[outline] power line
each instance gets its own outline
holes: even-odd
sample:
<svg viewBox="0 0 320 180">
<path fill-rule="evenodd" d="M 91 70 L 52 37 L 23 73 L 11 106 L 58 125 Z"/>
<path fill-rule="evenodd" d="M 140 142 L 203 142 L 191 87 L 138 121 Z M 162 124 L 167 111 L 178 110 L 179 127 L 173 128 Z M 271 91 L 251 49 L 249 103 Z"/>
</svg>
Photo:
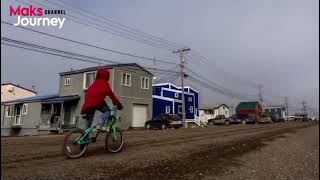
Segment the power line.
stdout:
<svg viewBox="0 0 320 180">
<path fill-rule="evenodd" d="M 38 52 L 48 54 L 62 57 L 69 58 L 85 62 L 96 63 L 100 64 L 100 61 L 110 63 L 115 63 L 113 64 L 120 63 L 115 61 L 105 59 L 88 56 L 70 52 L 64 51 L 37 45 L 25 42 L 2 37 L 1 40 L 4 41 L 21 45 L 32 47 L 37 49 L 33 49 L 14 45 L 5 43 L 2 42 L 2 44 L 15 47 L 24 49 Z M 178 72 L 160 69 L 156 69 L 154 70 L 162 72 L 178 74 Z M 74 57 L 70 57 L 70 55 L 73 56 L 75 56 L 87 58 L 97 60 L 99 61 L 94 61 L 80 58 Z M 143 68 L 150 69 L 155 69 L 150 67 L 145 67 Z M 42 51 L 38 50 L 39 49 L 46 50 L 46 51 Z M 55 52 L 55 53 L 49 52 L 45 52 L 47 51 L 51 51 Z M 57 53 L 61 53 L 59 54 L 55 54 Z M 65 55 L 60 55 L 63 54 Z"/>
<path fill-rule="evenodd" d="M 144 44 L 162 49 L 170 50 L 174 49 L 172 47 L 162 44 L 161 44 L 158 42 L 151 41 L 146 39 L 142 39 L 138 37 L 132 36 L 132 34 L 125 33 L 120 31 L 116 29 L 110 29 L 110 27 L 103 25 L 100 23 L 96 23 L 80 17 L 75 16 L 71 14 L 66 14 L 65 16 L 69 17 L 70 20 L 77 23 L 84 25 L 89 26 L 98 30 L 106 32 L 114 35 L 128 39 L 139 42 Z M 32 0 L 29 0 L 32 2 L 36 4 L 40 5 L 44 7 L 51 8 L 39 2 L 36 2 Z M 30 4 L 22 2 L 20 2 L 28 5 Z M 49 2 L 48 0 L 48 2 L 52 4 L 52 2 Z M 73 20 L 76 19 L 78 20 Z"/>
<path fill-rule="evenodd" d="M 58 36 L 51 34 L 39 31 L 24 27 L 20 26 L 14 26 L 14 25 L 10 23 L 5 21 L 1 21 L 1 23 L 13 26 L 14 27 L 20 28 L 23 29 L 37 33 L 48 36 L 56 38 L 62 40 L 78 44 L 94 48 L 111 52 L 116 53 L 123 55 L 125 55 L 133 57 L 147 60 L 151 61 L 155 60 L 153 58 L 149 58 L 132 54 L 120 51 L 110 49 L 93 45 L 87 43 L 81 42 L 74 40 L 59 36 Z M 158 59 L 157 58 L 157 62 L 161 62 L 162 63 L 178 65 L 177 63 L 170 62 Z"/>
<path fill-rule="evenodd" d="M 48 0 L 47 2 L 74 12 L 76 11 L 76 13 L 86 17 L 97 21 L 102 22 L 111 26 L 133 34 L 137 36 L 142 36 L 140 37 L 151 39 L 157 42 L 165 44 L 175 48 L 180 47 L 182 46 L 176 43 L 172 42 L 171 42 L 162 38 L 158 37 L 145 33 L 141 31 L 119 23 L 120 22 L 113 21 L 96 13 L 88 11 L 88 10 L 78 7 L 77 8 L 64 1 L 58 0 L 60 2 L 67 6 L 71 7 L 71 9 L 64 6 L 62 6 L 58 4 Z"/>
<path fill-rule="evenodd" d="M 235 82 L 239 82 L 243 84 L 250 85 L 252 87 L 257 87 L 257 84 L 253 82 L 251 82 L 247 80 L 240 79 L 238 76 L 232 75 L 232 73 L 221 70 L 221 68 L 216 67 L 211 64 L 209 59 L 206 58 L 198 53 L 194 51 L 193 50 L 193 54 L 192 52 L 190 57 L 189 55 L 189 58 L 195 61 L 196 63 L 196 61 L 204 63 L 206 66 L 211 68 L 210 70 L 215 73 L 217 73 L 213 70 L 217 70 L 222 73 L 226 75 L 226 77 L 228 77 L 235 81 Z"/>
<path fill-rule="evenodd" d="M 187 70 L 196 76 L 202 79 L 206 82 L 210 83 L 212 87 L 213 86 L 216 89 L 214 90 L 224 94 L 228 94 L 232 96 L 244 97 L 249 98 L 247 97 L 251 95 L 242 95 L 235 93 L 230 90 L 227 89 L 222 86 L 207 79 L 195 72 L 188 68 L 186 68 Z"/>
</svg>

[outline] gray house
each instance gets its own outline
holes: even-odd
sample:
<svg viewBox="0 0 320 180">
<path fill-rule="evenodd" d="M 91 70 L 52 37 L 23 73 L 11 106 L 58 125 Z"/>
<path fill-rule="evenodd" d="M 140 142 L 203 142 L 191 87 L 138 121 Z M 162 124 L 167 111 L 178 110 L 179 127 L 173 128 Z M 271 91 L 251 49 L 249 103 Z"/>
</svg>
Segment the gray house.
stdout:
<svg viewBox="0 0 320 180">
<path fill-rule="evenodd" d="M 104 66 L 110 69 L 110 78 L 109 82 L 113 90 L 120 98 L 120 100 L 124 108 L 119 114 L 122 118 L 119 126 L 123 129 L 127 129 L 131 127 L 135 128 L 138 127 L 144 127 L 144 123 L 152 117 L 152 79 L 153 75 L 148 71 L 135 63 L 129 64 L 121 64 Z M 80 96 L 80 100 L 64 106 L 66 113 L 71 114 L 66 117 L 74 117 L 79 119 L 82 105 L 83 105 L 85 92 L 86 90 L 94 80 L 96 75 L 96 72 L 99 67 L 93 67 L 79 70 L 64 72 L 60 73 L 60 85 L 59 92 L 60 96 L 66 96 L 75 95 Z M 82 129 L 85 125 L 85 121 L 80 118 L 78 126 Z M 64 118 L 63 124 L 67 124 L 75 120 L 72 119 Z M 107 101 L 110 107 L 112 105 L 111 101 L 108 97 Z"/>
<path fill-rule="evenodd" d="M 53 94 L 55 95 L 37 96 L 4 102 L 1 105 L 1 136 L 20 135 L 26 135 L 47 134 L 50 132 L 56 132 L 60 129 L 65 127 L 61 124 L 62 120 L 65 116 L 61 116 L 64 112 L 62 106 L 71 102 L 77 101 L 81 98 L 78 96 L 66 96 L 62 97 L 57 94 Z"/>
<path fill-rule="evenodd" d="M 264 114 L 271 116 L 277 119 L 285 119 L 286 115 L 287 117 L 286 112 L 286 108 L 282 106 L 267 106 L 265 107 L 264 108 Z"/>
<path fill-rule="evenodd" d="M 1 103 L 1 135 L 7 136 L 10 135 L 33 135 L 54 132 L 58 132 L 61 130 L 67 130 L 75 127 L 84 128 L 86 122 L 81 117 L 81 110 L 84 100 L 85 91 L 95 79 L 96 72 L 99 67 L 93 67 L 84 69 L 65 72 L 60 73 L 59 94 L 43 96 L 37 96 L 9 101 Z M 109 82 L 113 90 L 120 98 L 120 100 L 124 107 L 119 113 L 123 120 L 119 124 L 122 129 L 134 128 L 139 127 L 144 127 L 144 122 L 152 117 L 152 74 L 137 64 L 132 62 L 131 64 L 121 64 L 104 66 L 110 69 L 110 78 Z M 106 100 L 112 108 L 111 100 L 107 98 Z"/>
</svg>

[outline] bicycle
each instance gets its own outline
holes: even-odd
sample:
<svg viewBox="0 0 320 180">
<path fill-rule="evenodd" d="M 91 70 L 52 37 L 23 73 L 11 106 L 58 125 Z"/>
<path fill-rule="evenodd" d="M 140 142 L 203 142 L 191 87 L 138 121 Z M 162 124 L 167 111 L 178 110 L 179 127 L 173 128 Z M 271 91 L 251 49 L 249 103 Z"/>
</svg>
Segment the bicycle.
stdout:
<svg viewBox="0 0 320 180">
<path fill-rule="evenodd" d="M 92 136 L 92 132 L 96 127 L 96 125 L 92 125 L 91 127 L 84 129 L 86 130 L 80 129 L 74 129 L 69 132 L 66 136 L 64 141 L 63 148 L 64 155 L 72 159 L 78 158 L 82 156 L 86 153 L 89 144 L 96 141 L 97 138 L 101 131 L 98 130 L 95 136 Z M 112 153 L 116 153 L 121 151 L 123 144 L 123 139 L 122 130 L 117 126 L 117 122 L 121 120 L 120 115 L 118 118 L 115 116 L 117 109 L 112 107 L 111 112 L 111 116 L 109 116 L 109 120 L 108 121 L 104 121 L 107 128 L 107 132 L 105 140 L 105 149 Z M 75 135 L 75 138 L 72 138 L 73 135 Z"/>
</svg>

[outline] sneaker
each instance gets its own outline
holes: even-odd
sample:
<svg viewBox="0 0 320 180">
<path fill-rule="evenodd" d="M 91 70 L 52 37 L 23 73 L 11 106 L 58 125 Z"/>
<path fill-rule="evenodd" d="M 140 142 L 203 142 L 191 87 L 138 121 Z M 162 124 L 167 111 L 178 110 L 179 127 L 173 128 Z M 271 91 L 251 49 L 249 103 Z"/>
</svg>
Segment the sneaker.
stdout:
<svg viewBox="0 0 320 180">
<path fill-rule="evenodd" d="M 101 125 L 97 125 L 96 130 L 101 131 L 107 131 L 107 128 L 105 126 Z"/>
</svg>

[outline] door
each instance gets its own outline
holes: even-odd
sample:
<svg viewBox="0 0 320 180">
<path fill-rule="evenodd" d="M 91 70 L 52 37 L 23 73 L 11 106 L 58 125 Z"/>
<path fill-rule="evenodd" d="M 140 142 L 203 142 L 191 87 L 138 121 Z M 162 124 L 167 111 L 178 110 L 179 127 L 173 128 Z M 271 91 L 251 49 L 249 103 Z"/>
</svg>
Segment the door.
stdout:
<svg viewBox="0 0 320 180">
<path fill-rule="evenodd" d="M 64 123 L 65 125 L 69 125 L 70 123 L 71 112 L 71 108 L 70 104 L 66 103 L 64 109 Z"/>
<path fill-rule="evenodd" d="M 133 112 L 132 127 L 144 127 L 146 120 L 147 122 L 148 112 L 148 105 L 142 105 L 134 104 L 133 107 Z"/>
<path fill-rule="evenodd" d="M 14 124 L 16 125 L 20 125 L 21 119 L 21 114 L 22 106 L 18 105 L 17 107 L 16 105 L 15 118 Z"/>
</svg>

